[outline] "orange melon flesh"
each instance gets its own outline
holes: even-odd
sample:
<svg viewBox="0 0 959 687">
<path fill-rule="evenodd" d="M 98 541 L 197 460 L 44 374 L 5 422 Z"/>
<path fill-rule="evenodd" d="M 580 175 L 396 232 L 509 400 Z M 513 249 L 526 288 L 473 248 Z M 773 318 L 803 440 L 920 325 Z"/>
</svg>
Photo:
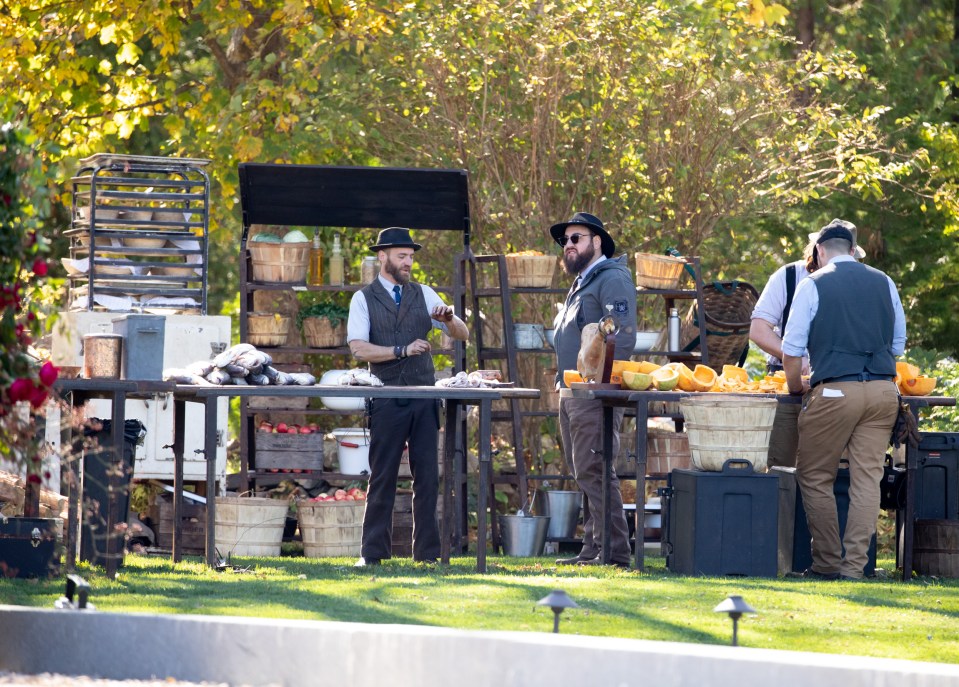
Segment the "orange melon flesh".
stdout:
<svg viewBox="0 0 959 687">
<path fill-rule="evenodd" d="M 695 391 L 706 392 L 711 390 L 715 384 L 717 379 L 717 374 L 713 369 L 705 365 L 697 364 L 693 372 L 693 385 Z"/>
<path fill-rule="evenodd" d="M 673 369 L 679 374 L 678 388 L 683 391 L 695 391 L 695 385 L 693 379 L 693 373 L 683 362 L 674 362 L 666 365 L 665 367 Z"/>
<path fill-rule="evenodd" d="M 740 367 L 732 365 L 723 365 L 721 376 L 727 379 L 743 382 L 748 382 L 749 380 L 748 374 L 746 370 Z"/>
<path fill-rule="evenodd" d="M 581 374 L 576 370 L 571 370 L 567 369 L 569 370 L 564 370 L 563 376 L 563 380 L 566 387 L 570 387 L 572 383 L 583 382 L 584 380 Z"/>
<path fill-rule="evenodd" d="M 654 388 L 664 391 L 670 391 L 676 388 L 679 381 L 679 373 L 674 369 L 667 367 L 663 367 L 649 374 L 651 375 Z"/>
<path fill-rule="evenodd" d="M 907 379 L 902 382 L 901 389 L 906 395 L 917 396 L 924 396 L 929 394 L 934 390 L 937 383 L 937 378 L 925 377 L 920 375 L 912 379 Z"/>
<path fill-rule="evenodd" d="M 637 372 L 646 373 L 648 374 L 660 369 L 660 366 L 654 363 L 647 361 L 641 361 L 638 366 Z"/>
</svg>

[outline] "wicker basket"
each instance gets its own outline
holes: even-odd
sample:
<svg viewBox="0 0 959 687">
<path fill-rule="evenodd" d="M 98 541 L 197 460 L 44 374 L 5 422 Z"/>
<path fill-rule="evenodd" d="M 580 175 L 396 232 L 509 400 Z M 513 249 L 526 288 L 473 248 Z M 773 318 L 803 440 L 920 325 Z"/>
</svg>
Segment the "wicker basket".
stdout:
<svg viewBox="0 0 959 687">
<path fill-rule="evenodd" d="M 304 282 L 309 262 L 310 242 L 281 243 L 251 242 L 247 244 L 251 258 L 253 280 L 267 282 Z"/>
<path fill-rule="evenodd" d="M 753 286 L 745 282 L 716 282 L 704 285 L 704 298 L 706 341 L 708 365 L 719 371 L 724 364 L 739 365 L 748 349 L 751 315 L 759 295 Z M 694 303 L 686 314 L 682 329 L 681 347 L 685 350 L 701 349 L 701 319 Z"/>
<path fill-rule="evenodd" d="M 692 464 L 695 468 L 710 471 L 721 471 L 726 460 L 733 458 L 744 459 L 751 463 L 755 471 L 766 470 L 769 442 L 778 401 L 772 398 L 749 398 L 741 395 L 724 397 L 711 395 L 685 398 L 679 402 L 685 419 Z"/>
<path fill-rule="evenodd" d="M 556 256 L 507 254 L 505 257 L 509 282 L 510 286 L 546 288 L 551 286 L 557 265 L 557 260 Z"/>
<path fill-rule="evenodd" d="M 329 319 L 324 317 L 308 317 L 303 319 L 302 330 L 308 346 L 315 348 L 332 348 L 346 345 L 346 321 L 341 321 L 338 326 L 333 327 Z"/>
<path fill-rule="evenodd" d="M 683 269 L 686 264 L 685 260 L 670 256 L 638 252 L 635 255 L 637 285 L 649 288 L 672 289 L 678 286 Z"/>
<path fill-rule="evenodd" d="M 280 346 L 286 343 L 293 319 L 289 316 L 270 313 L 250 313 L 247 320 L 247 342 L 255 346 Z"/>
</svg>

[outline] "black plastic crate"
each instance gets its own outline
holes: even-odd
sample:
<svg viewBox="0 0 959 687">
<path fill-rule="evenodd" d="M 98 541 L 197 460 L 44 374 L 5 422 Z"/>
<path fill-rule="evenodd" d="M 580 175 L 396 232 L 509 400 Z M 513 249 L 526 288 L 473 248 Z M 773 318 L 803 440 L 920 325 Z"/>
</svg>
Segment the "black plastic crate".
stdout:
<svg viewBox="0 0 959 687">
<path fill-rule="evenodd" d="M 786 545 L 791 545 L 791 570 L 801 573 L 812 565 L 811 536 L 800 490 L 795 480 L 794 469 L 784 469 L 776 472 L 784 483 L 791 483 L 794 495 L 793 540 L 788 544 L 780 536 L 780 560 L 789 555 L 781 549 Z M 836 498 L 840 539 L 844 534 L 848 516 L 849 502 L 850 472 L 848 468 L 839 468 L 834 486 L 834 494 Z M 871 576 L 875 573 L 877 549 L 877 539 L 874 533 L 869 546 L 867 563 L 863 571 L 865 576 Z M 786 495 L 781 491 L 781 499 Z M 781 516 L 784 509 L 780 507 Z"/>
<path fill-rule="evenodd" d="M 959 433 L 942 433 L 922 432 L 918 451 L 915 494 L 915 519 L 948 520 L 959 520 Z"/>
<path fill-rule="evenodd" d="M 0 519 L 0 578 L 26 578 L 33 577 L 42 578 L 59 576 L 59 560 L 61 551 L 57 539 L 57 519 L 50 518 L 9 517 Z"/>
<path fill-rule="evenodd" d="M 775 475 L 754 473 L 748 461 L 734 459 L 726 462 L 722 471 L 674 470 L 670 473 L 663 507 L 667 533 L 666 554 L 667 568 L 674 572 L 690 575 L 721 575 L 775 577 L 777 573 L 778 495 L 779 483 Z"/>
</svg>

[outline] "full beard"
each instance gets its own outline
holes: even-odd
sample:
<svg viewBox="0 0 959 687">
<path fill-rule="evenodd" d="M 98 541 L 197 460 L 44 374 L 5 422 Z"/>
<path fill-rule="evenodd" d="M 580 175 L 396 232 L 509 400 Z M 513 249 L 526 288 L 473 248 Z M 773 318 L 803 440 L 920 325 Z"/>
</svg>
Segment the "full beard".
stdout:
<svg viewBox="0 0 959 687">
<path fill-rule="evenodd" d="M 588 249 L 571 253 L 564 253 L 563 260 L 563 265 L 566 272 L 571 276 L 577 275 L 595 258 L 595 249 L 590 241 Z"/>
<path fill-rule="evenodd" d="M 388 260 L 385 265 L 386 272 L 399 284 L 404 286 L 410 282 L 410 274 L 403 272 L 399 266 Z"/>
</svg>

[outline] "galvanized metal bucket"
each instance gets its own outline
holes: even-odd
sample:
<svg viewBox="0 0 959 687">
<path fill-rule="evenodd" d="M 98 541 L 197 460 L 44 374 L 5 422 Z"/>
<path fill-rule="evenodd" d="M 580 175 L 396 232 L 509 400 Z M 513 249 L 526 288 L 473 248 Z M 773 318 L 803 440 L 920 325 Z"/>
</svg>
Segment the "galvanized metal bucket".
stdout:
<svg viewBox="0 0 959 687">
<path fill-rule="evenodd" d="M 123 341 L 122 335 L 116 334 L 99 333 L 86 335 L 82 337 L 83 357 L 83 377 L 88 378 L 119 378 L 121 369 L 121 357 Z"/>
</svg>

